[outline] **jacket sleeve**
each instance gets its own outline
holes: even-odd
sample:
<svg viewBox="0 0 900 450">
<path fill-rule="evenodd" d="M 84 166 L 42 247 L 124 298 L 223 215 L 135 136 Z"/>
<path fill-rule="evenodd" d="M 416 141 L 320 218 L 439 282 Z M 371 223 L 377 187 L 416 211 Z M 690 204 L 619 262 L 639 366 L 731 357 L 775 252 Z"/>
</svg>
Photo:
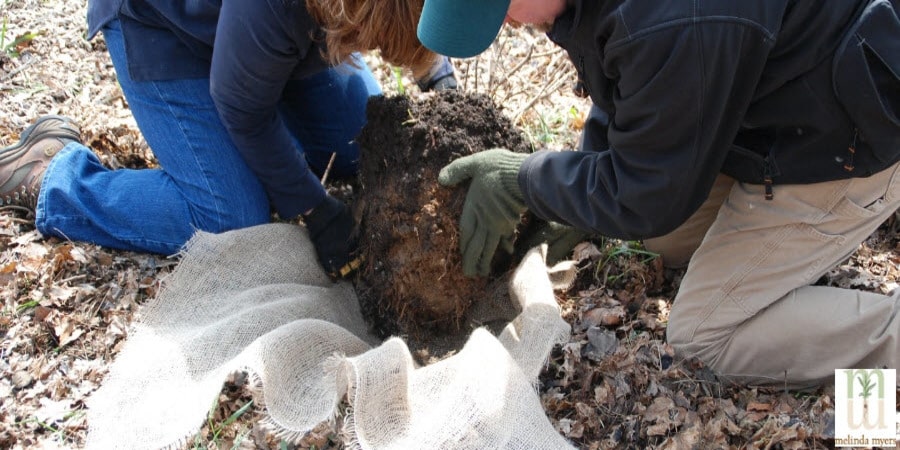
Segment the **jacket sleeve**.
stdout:
<svg viewBox="0 0 900 450">
<path fill-rule="evenodd" d="M 278 0 L 232 0 L 223 2 L 217 27 L 210 74 L 211 94 L 223 123 L 246 162 L 262 183 L 274 208 L 282 218 L 293 218 L 319 204 L 325 195 L 324 188 L 311 170 L 279 116 L 277 106 L 284 87 L 298 64 L 304 64 L 305 58 L 320 58 L 309 38 L 312 22 L 302 23 L 309 16 L 297 12 L 298 3 Z"/>
<path fill-rule="evenodd" d="M 589 120 L 584 129 L 582 151 L 539 152 L 527 158 L 519 173 L 519 183 L 529 208 L 539 216 L 603 235 L 624 239 L 640 239 L 662 235 L 675 229 L 697 210 L 707 196 L 736 134 L 765 62 L 768 45 L 765 35 L 738 24 L 713 22 L 668 27 L 607 44 L 603 50 L 602 73 L 585 73 L 588 82 L 602 77 L 610 82 L 614 109 L 607 120 Z M 592 119 L 601 119 L 602 115 L 592 114 Z"/>
</svg>

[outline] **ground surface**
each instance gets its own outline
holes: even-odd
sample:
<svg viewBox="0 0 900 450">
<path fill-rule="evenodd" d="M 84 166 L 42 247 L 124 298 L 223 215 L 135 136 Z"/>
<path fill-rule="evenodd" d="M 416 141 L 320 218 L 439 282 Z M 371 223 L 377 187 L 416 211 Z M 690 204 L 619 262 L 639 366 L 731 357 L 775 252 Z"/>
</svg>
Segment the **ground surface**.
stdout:
<svg viewBox="0 0 900 450">
<path fill-rule="evenodd" d="M 575 288 L 558 296 L 566 319 L 574 326 L 570 341 L 556 350 L 540 379 L 540 393 L 547 413 L 559 431 L 580 448 L 826 448 L 833 445 L 829 417 L 833 414 L 832 393 L 828 388 L 804 394 L 730 386 L 720 382 L 700 364 L 675 361 L 664 337 L 666 318 L 681 273 L 661 270 L 658 260 L 634 243 L 596 239 L 580 246 L 573 255 L 581 268 Z M 179 261 L 154 255 L 114 251 L 87 244 L 42 238 L 22 211 L 5 208 L 0 215 L 0 448 L 82 448 L 86 429 L 84 400 L 97 388 L 128 333 L 128 327 L 143 302 L 155 295 L 161 281 Z M 0 147 L 17 142 L 19 132 L 41 114 L 65 114 L 83 125 L 84 139 L 110 167 L 144 167 L 155 163 L 139 133 L 118 88 L 102 39 L 84 40 L 85 0 L 0 0 Z M 572 93 L 574 75 L 564 54 L 528 30 L 505 30 L 494 47 L 477 59 L 455 61 L 463 89 L 490 96 L 535 147 L 572 148 L 589 104 Z M 251 404 L 245 378 L 238 376 L 224 388 L 205 425 L 185 448 L 342 448 L 341 440 L 326 426 L 298 445 L 280 442 L 259 426 L 260 412 Z M 893 218 L 860 247 L 859 252 L 819 282 L 883 292 L 896 288 L 900 277 L 900 224 Z M 420 95 L 409 79 L 371 56 L 366 57 L 388 94 Z"/>
</svg>

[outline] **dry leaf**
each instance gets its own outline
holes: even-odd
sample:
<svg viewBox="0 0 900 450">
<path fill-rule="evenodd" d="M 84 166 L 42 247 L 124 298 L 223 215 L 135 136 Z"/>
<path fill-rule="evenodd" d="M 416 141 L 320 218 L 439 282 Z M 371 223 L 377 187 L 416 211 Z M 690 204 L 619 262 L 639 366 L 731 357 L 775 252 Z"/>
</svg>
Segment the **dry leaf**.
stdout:
<svg viewBox="0 0 900 450">
<path fill-rule="evenodd" d="M 749 411 L 768 412 L 772 410 L 772 405 L 768 403 L 751 402 L 747 404 L 746 410 Z"/>
<path fill-rule="evenodd" d="M 70 319 L 68 316 L 58 315 L 54 321 L 53 330 L 58 342 L 58 347 L 63 347 L 78 339 L 84 332 L 75 321 Z"/>
<path fill-rule="evenodd" d="M 675 435 L 666 439 L 661 446 L 660 449 L 665 450 L 677 450 L 697 448 L 701 442 L 701 431 L 695 426 L 693 426 L 679 432 Z"/>
<path fill-rule="evenodd" d="M 614 327 L 620 325 L 626 317 L 625 307 L 619 306 L 609 308 L 605 307 L 592 309 L 584 313 L 582 321 L 585 327 L 599 326 Z"/>
<path fill-rule="evenodd" d="M 106 346 L 109 347 L 113 346 L 119 339 L 127 336 L 127 325 L 124 318 L 120 315 L 113 315 L 110 320 L 104 336 L 104 341 Z"/>
</svg>

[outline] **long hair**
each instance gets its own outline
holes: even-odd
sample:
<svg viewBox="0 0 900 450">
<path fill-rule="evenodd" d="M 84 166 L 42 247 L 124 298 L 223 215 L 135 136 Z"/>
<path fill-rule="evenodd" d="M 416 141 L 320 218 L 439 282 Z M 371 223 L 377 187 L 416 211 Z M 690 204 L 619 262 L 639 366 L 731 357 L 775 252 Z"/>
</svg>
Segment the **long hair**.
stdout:
<svg viewBox="0 0 900 450">
<path fill-rule="evenodd" d="M 307 9 L 325 33 L 325 59 L 330 63 L 336 65 L 346 61 L 352 52 L 363 52 L 376 49 L 380 51 L 381 58 L 391 64 L 411 69 L 414 74 L 425 73 L 437 59 L 437 55 L 425 48 L 418 39 L 416 31 L 424 0 L 306 0 Z"/>
</svg>

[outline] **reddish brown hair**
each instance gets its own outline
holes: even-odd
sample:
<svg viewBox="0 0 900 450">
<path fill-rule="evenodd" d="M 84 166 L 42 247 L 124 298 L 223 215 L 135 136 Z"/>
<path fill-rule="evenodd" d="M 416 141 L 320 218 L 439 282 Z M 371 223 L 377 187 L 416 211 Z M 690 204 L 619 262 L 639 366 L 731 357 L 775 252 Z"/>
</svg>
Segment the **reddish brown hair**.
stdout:
<svg viewBox="0 0 900 450">
<path fill-rule="evenodd" d="M 412 69 L 415 74 L 425 73 L 436 60 L 438 56 L 425 48 L 417 38 L 416 31 L 424 0 L 306 0 L 307 8 L 311 15 L 325 32 L 326 58 L 330 63 L 337 65 L 347 60 L 351 53 L 379 49 L 382 59 L 391 64 Z"/>
</svg>

